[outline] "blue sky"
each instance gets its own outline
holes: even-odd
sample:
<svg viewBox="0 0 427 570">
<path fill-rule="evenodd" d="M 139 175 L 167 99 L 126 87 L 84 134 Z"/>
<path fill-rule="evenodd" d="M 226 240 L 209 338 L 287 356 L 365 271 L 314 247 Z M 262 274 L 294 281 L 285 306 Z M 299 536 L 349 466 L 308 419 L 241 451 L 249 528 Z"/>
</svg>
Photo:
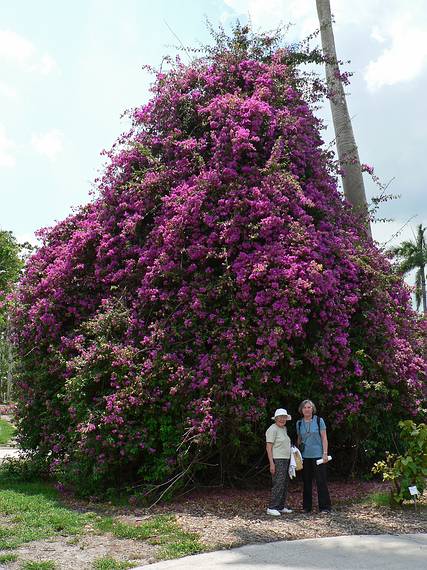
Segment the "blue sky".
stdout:
<svg viewBox="0 0 427 570">
<path fill-rule="evenodd" d="M 74 0 L 70 2 L 54 0 L 0 0 L 0 228 L 12 230 L 19 239 L 32 239 L 35 230 L 68 216 L 73 206 L 87 202 L 93 181 L 102 166 L 101 150 L 110 147 L 119 134 L 128 127 L 122 111 L 147 101 L 150 75 L 141 69 L 144 64 L 159 66 L 163 55 L 173 53 L 178 40 L 192 46 L 209 41 L 204 19 L 227 26 L 238 17 L 244 21 L 250 16 L 255 29 L 269 30 L 281 22 L 293 22 L 290 39 L 300 38 L 317 28 L 317 19 L 314 0 L 133 0 Z M 398 239 L 411 237 L 412 228 L 419 223 L 427 224 L 426 182 L 427 178 L 425 96 L 427 89 L 427 2 L 423 0 L 359 0 L 357 9 L 347 0 L 330 0 L 336 18 L 335 33 L 339 58 L 351 60 L 350 69 L 355 72 L 349 91 L 349 107 L 362 161 L 373 165 L 384 183 L 393 178 L 391 192 L 402 195 L 400 200 L 387 203 L 379 215 L 395 218 L 392 223 L 374 227 L 374 238 L 385 242 L 408 220 L 413 217 Z M 329 109 L 327 105 L 321 113 L 329 124 Z M 325 134 L 327 141 L 334 137 L 329 129 Z M 368 194 L 375 191 L 368 180 Z"/>
</svg>

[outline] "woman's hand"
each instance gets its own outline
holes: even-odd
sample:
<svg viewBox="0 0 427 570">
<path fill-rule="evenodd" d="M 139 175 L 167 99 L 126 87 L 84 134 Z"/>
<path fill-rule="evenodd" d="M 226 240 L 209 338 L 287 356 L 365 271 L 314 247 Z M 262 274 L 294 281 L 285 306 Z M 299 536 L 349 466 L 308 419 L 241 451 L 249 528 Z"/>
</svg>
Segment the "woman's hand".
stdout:
<svg viewBox="0 0 427 570">
<path fill-rule="evenodd" d="M 273 477 L 275 473 L 275 465 L 273 457 L 272 449 L 273 447 L 273 443 L 267 441 L 266 445 L 266 449 L 270 467 L 270 472 Z"/>
<path fill-rule="evenodd" d="M 323 453 L 323 463 L 327 463 L 329 461 L 328 456 L 328 454 L 327 453 Z"/>
</svg>

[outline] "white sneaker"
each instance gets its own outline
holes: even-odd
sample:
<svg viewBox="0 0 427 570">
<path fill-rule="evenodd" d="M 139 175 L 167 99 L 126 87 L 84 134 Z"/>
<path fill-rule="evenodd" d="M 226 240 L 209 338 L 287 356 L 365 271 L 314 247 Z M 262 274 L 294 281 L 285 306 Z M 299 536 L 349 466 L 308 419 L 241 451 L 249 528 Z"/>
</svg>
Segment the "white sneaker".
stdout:
<svg viewBox="0 0 427 570">
<path fill-rule="evenodd" d="M 274 516 L 280 516 L 280 512 L 278 510 L 274 509 L 267 508 L 267 514 Z"/>
<path fill-rule="evenodd" d="M 286 508 L 281 509 L 279 512 L 283 514 L 291 513 L 294 511 L 291 509 L 289 509 L 285 507 Z"/>
</svg>

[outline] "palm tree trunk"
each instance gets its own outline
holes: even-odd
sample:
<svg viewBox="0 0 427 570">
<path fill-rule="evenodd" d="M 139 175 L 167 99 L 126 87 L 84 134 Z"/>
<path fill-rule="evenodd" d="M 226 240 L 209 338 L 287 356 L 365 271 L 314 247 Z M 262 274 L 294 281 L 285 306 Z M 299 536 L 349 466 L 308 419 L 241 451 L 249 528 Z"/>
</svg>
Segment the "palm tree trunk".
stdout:
<svg viewBox="0 0 427 570">
<path fill-rule="evenodd" d="M 327 59 L 326 64 L 326 77 L 328 89 L 330 96 L 330 103 L 335 133 L 337 150 L 340 168 L 343 173 L 342 180 L 344 195 L 354 208 L 366 218 L 367 233 L 371 236 L 371 230 L 368 215 L 368 209 L 360 161 L 351 122 L 337 60 L 332 24 L 331 10 L 329 0 L 316 0 L 317 9 L 320 26 L 322 47 L 323 52 Z"/>
</svg>

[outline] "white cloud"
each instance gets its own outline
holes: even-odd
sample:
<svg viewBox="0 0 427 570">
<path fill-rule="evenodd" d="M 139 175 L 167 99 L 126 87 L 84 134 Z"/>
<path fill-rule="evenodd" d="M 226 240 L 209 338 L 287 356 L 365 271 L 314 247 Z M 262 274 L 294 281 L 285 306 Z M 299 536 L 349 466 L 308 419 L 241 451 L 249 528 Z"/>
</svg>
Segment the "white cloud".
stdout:
<svg viewBox="0 0 427 570">
<path fill-rule="evenodd" d="M 47 75 L 57 68 L 57 64 L 53 57 L 48 54 L 44 54 L 31 68 L 33 70 L 38 72 L 43 75 Z"/>
<path fill-rule="evenodd" d="M 35 52 L 35 48 L 31 42 L 15 32 L 8 30 L 0 30 L 0 58 L 24 64 L 30 59 L 32 58 Z"/>
<path fill-rule="evenodd" d="M 3 126 L 0 124 L 0 167 L 14 167 L 16 163 L 16 159 L 14 155 L 14 152 L 17 146 L 11 139 L 9 139 Z"/>
<path fill-rule="evenodd" d="M 17 234 L 16 237 L 17 241 L 22 244 L 23 243 L 27 242 L 34 246 L 40 246 L 40 242 L 33 233 L 24 233 L 22 234 Z"/>
<path fill-rule="evenodd" d="M 370 61 L 365 70 L 364 76 L 369 90 L 374 91 L 385 85 L 390 85 L 415 79 L 427 65 L 427 44 L 425 40 L 427 25 L 427 0 L 414 0 L 404 3 L 400 0 L 359 0 L 355 9 L 354 3 L 343 0 L 332 0 L 331 7 L 335 20 L 334 29 L 338 37 L 342 29 L 346 34 L 357 26 L 358 30 L 358 41 L 365 41 L 370 29 L 370 37 L 381 45 L 381 50 L 378 56 Z M 289 22 L 296 25 L 289 30 L 289 37 L 302 39 L 319 27 L 315 1 L 308 0 L 224 0 L 224 4 L 229 8 L 230 12 L 221 16 L 223 21 L 245 15 L 250 17 L 255 28 L 270 29 Z"/>
<path fill-rule="evenodd" d="M 384 86 L 414 80 L 423 70 L 427 64 L 427 45 L 425 39 L 427 20 L 427 9 L 421 10 L 408 10 L 405 5 L 405 12 L 395 12 L 390 20 L 384 24 L 373 29 L 372 37 L 378 41 L 382 42 L 386 41 L 388 45 L 382 52 L 377 59 L 370 61 L 366 68 L 364 76 L 369 90 L 374 91 Z"/>
<path fill-rule="evenodd" d="M 14 98 L 17 96 L 17 92 L 15 88 L 5 83 L 1 82 L 0 83 L 0 96 L 2 96 L 8 98 Z"/>
<path fill-rule="evenodd" d="M 295 28 L 289 29 L 289 35 L 298 37 L 300 39 L 312 32 L 318 27 L 317 14 L 312 2 L 297 0 L 224 0 L 224 3 L 235 13 L 229 17 L 232 19 L 240 15 L 249 16 L 255 29 L 259 27 L 265 30 L 277 28 L 281 24 L 286 24 L 290 23 L 295 24 Z"/>
<path fill-rule="evenodd" d="M 37 134 L 33 134 L 31 140 L 31 144 L 38 154 L 45 156 L 50 160 L 54 160 L 57 156 L 63 149 L 63 136 L 62 132 L 57 129 L 51 129 L 50 131 L 43 133 Z"/>
<path fill-rule="evenodd" d="M 376 24 L 372 29 L 371 33 L 371 37 L 379 43 L 385 43 L 386 41 L 386 39 L 382 33 L 380 29 Z"/>
<path fill-rule="evenodd" d="M 41 55 L 31 41 L 15 32 L 10 30 L 0 30 L 0 60 L 14 64 L 26 71 L 33 71 L 45 75 L 53 71 L 57 66 L 53 57 L 48 54 Z"/>
</svg>

